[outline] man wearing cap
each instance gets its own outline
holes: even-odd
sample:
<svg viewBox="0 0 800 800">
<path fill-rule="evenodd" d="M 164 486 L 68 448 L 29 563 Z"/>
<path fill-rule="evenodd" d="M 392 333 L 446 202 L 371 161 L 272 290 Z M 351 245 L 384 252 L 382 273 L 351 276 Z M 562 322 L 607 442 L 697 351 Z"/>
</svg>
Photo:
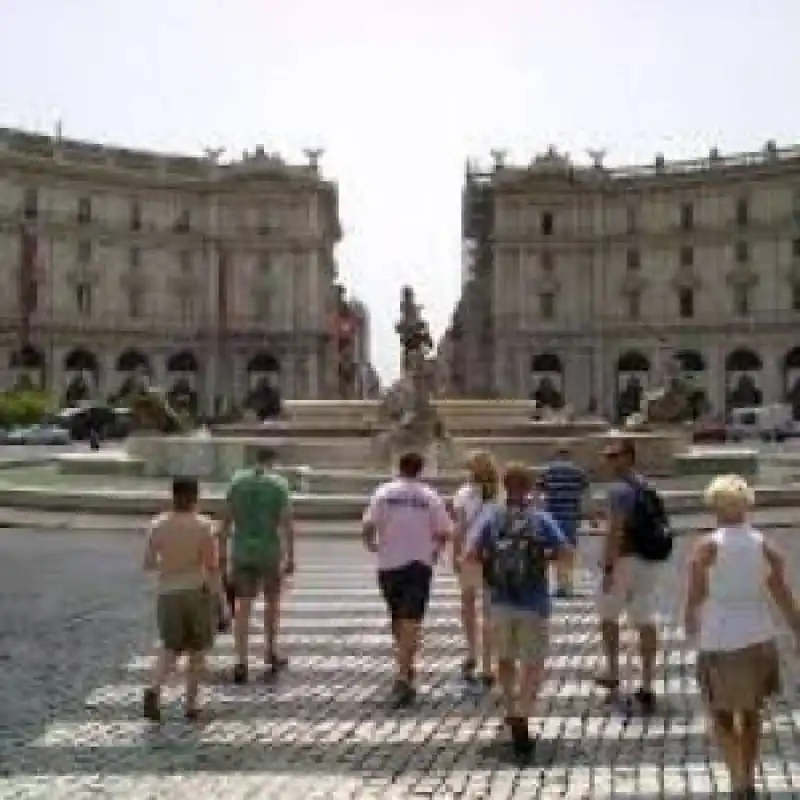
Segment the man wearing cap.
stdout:
<svg viewBox="0 0 800 800">
<path fill-rule="evenodd" d="M 641 685 L 634 696 L 645 711 L 652 710 L 655 702 L 653 679 L 658 645 L 657 630 L 658 585 L 663 568 L 660 563 L 644 560 L 633 552 L 628 530 L 638 491 L 644 484 L 644 480 L 635 470 L 635 447 L 631 439 L 620 436 L 612 439 L 603 451 L 614 479 L 608 494 L 608 527 L 601 566 L 602 572 L 600 596 L 598 605 L 606 667 L 606 672 L 597 679 L 598 684 L 614 693 L 619 687 L 620 619 L 624 611 L 638 634 L 642 674 Z"/>
<path fill-rule="evenodd" d="M 265 447 L 256 452 L 256 462 L 253 467 L 239 470 L 234 474 L 227 492 L 226 512 L 220 527 L 220 555 L 226 554 L 228 537 L 231 531 L 231 581 L 236 599 L 234 634 L 237 658 L 233 679 L 237 683 L 246 683 L 248 676 L 248 652 L 249 624 L 253 600 L 260 594 L 264 595 L 265 663 L 268 676 L 275 675 L 288 664 L 278 651 L 276 643 L 280 619 L 281 589 L 283 578 L 294 573 L 294 530 L 288 481 L 274 471 L 275 452 Z"/>
</svg>

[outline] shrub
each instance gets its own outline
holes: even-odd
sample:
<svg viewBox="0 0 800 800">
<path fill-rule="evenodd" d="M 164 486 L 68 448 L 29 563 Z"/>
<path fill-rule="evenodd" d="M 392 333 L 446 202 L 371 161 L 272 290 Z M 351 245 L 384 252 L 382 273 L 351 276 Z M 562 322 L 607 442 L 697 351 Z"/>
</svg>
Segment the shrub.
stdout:
<svg viewBox="0 0 800 800">
<path fill-rule="evenodd" d="M 0 426 L 5 427 L 32 425 L 42 422 L 54 407 L 52 399 L 47 393 L 31 390 L 20 390 L 0 393 Z"/>
</svg>

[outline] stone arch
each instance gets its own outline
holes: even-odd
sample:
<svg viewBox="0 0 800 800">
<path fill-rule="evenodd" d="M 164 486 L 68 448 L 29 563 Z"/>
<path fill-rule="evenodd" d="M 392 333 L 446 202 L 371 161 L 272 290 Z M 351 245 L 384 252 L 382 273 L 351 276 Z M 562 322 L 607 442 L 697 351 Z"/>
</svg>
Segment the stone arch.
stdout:
<svg viewBox="0 0 800 800">
<path fill-rule="evenodd" d="M 749 348 L 741 347 L 730 352 L 725 360 L 726 388 L 726 407 L 727 411 L 737 408 L 760 406 L 763 401 L 762 377 L 763 361 L 758 353 Z"/>
<path fill-rule="evenodd" d="M 151 368 L 149 356 L 134 348 L 128 348 L 119 354 L 116 364 L 116 368 L 118 372 L 128 373 L 133 372 L 144 372 L 149 373 Z"/>
<path fill-rule="evenodd" d="M 119 387 L 115 396 L 111 398 L 113 402 L 121 402 L 128 398 L 143 384 L 147 384 L 152 373 L 150 360 L 148 356 L 135 348 L 128 348 L 120 353 L 117 359 L 116 368 L 119 378 Z"/>
<path fill-rule="evenodd" d="M 66 384 L 63 394 L 63 404 L 68 407 L 73 407 L 91 399 L 92 394 L 98 390 L 100 366 L 98 358 L 93 352 L 85 348 L 79 347 L 68 352 L 64 359 L 64 372 L 66 380 Z"/>
<path fill-rule="evenodd" d="M 702 352 L 692 349 L 678 350 L 674 355 L 674 360 L 679 367 L 682 378 L 691 386 L 691 392 L 689 398 L 691 409 L 692 418 L 697 419 L 710 411 L 710 403 L 707 382 L 707 365 Z"/>
<path fill-rule="evenodd" d="M 21 348 L 12 352 L 9 359 L 9 367 L 12 374 L 15 389 L 20 391 L 25 390 L 43 390 L 45 385 L 46 365 L 46 359 L 43 351 L 27 343 Z"/>
<path fill-rule="evenodd" d="M 273 418 L 279 415 L 281 408 L 281 395 L 278 377 L 281 369 L 281 364 L 277 357 L 265 350 L 260 350 L 251 357 L 247 364 L 248 390 L 246 405 L 261 419 Z"/>
<path fill-rule="evenodd" d="M 167 394 L 169 402 L 176 410 L 188 412 L 194 414 L 198 412 L 199 400 L 197 387 L 199 368 L 199 362 L 191 350 L 185 349 L 176 352 L 169 356 L 166 363 L 166 369 L 169 374 L 169 386 Z"/>
<path fill-rule="evenodd" d="M 619 355 L 616 363 L 617 387 L 616 407 L 618 419 L 624 419 L 641 410 L 645 391 L 649 387 L 651 367 L 649 358 L 638 350 L 629 350 Z"/>
<path fill-rule="evenodd" d="M 545 352 L 533 355 L 530 364 L 530 389 L 532 398 L 536 401 L 538 406 L 542 408 L 559 409 L 564 406 L 563 383 L 563 366 L 560 358 L 555 353 Z"/>
<path fill-rule="evenodd" d="M 784 356 L 782 362 L 782 369 L 785 401 L 791 405 L 793 416 L 795 420 L 800 420 L 800 346 L 791 349 Z"/>
</svg>

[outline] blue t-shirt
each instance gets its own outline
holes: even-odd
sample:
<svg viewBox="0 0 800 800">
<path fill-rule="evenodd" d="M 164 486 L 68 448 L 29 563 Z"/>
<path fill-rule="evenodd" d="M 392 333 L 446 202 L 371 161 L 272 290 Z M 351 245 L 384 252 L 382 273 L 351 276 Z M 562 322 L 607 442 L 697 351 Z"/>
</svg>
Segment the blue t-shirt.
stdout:
<svg viewBox="0 0 800 800">
<path fill-rule="evenodd" d="M 588 485 L 586 473 L 577 465 L 567 459 L 556 459 L 545 466 L 541 476 L 542 485 L 545 493 L 545 506 L 548 512 L 555 518 L 566 534 L 574 536 L 578 525 L 581 509 L 581 502 Z"/>
<path fill-rule="evenodd" d="M 512 599 L 499 590 L 492 588 L 490 597 L 492 605 L 534 612 L 546 617 L 550 615 L 551 607 L 549 584 L 546 571 L 543 582 L 534 583 L 527 589 Z M 529 524 L 528 530 L 530 536 L 539 540 L 546 548 L 558 551 L 570 546 L 557 521 L 548 513 L 529 506 L 525 511 Z M 487 509 L 483 525 L 477 539 L 477 545 L 479 552 L 490 548 L 494 538 L 502 535 L 502 527 L 505 521 L 505 506 L 497 504 Z"/>
</svg>

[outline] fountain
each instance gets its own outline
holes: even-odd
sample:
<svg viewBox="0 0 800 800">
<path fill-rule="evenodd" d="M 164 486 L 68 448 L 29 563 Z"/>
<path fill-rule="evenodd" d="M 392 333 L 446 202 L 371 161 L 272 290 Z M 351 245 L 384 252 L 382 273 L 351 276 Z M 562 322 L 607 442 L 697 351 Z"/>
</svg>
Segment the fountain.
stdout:
<svg viewBox="0 0 800 800">
<path fill-rule="evenodd" d="M 401 318 L 396 327 L 401 343 L 402 377 L 398 385 L 388 392 L 381 409 L 380 418 L 389 422 L 389 429 L 376 432 L 374 441 L 379 457 L 390 470 L 401 452 L 414 450 L 424 455 L 428 473 L 437 474 L 441 448 L 447 448 L 452 454 L 453 444 L 432 400 L 434 382 L 433 373 L 435 366 L 429 358 L 433 343 L 427 323 L 420 315 L 421 308 L 416 304 L 413 291 L 410 287 L 404 287 L 401 303 Z"/>
</svg>

